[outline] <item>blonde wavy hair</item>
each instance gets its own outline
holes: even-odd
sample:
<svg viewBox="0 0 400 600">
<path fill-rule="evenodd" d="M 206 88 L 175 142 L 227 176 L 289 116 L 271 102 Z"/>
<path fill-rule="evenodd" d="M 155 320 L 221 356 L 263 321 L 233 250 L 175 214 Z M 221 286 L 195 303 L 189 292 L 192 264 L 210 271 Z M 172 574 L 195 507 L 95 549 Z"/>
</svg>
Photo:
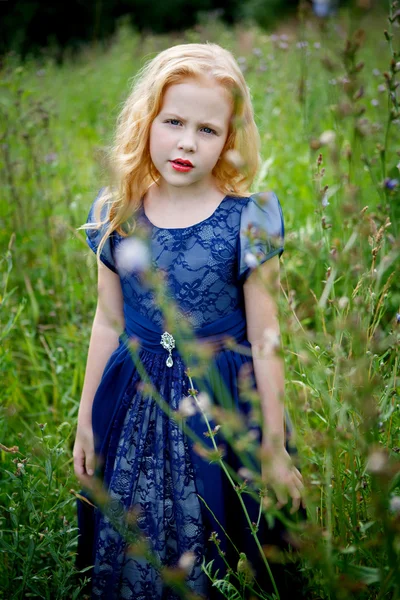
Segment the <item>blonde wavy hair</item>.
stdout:
<svg viewBox="0 0 400 600">
<path fill-rule="evenodd" d="M 83 225 L 80 229 L 98 229 L 107 224 L 106 230 L 100 242 L 97 253 L 98 258 L 109 235 L 114 231 L 123 236 L 131 235 L 137 223 L 131 218 L 141 205 L 143 196 L 152 183 L 157 181 L 160 175 L 152 162 L 149 147 L 150 129 L 153 121 L 162 108 L 164 94 L 168 86 L 179 83 L 185 78 L 211 78 L 228 91 L 231 100 L 232 112 L 227 138 L 219 160 L 212 171 L 217 187 L 226 195 L 247 196 L 261 163 L 260 152 L 260 137 L 255 121 L 250 91 L 238 64 L 231 53 L 217 44 L 208 42 L 175 45 L 161 52 L 143 66 L 134 77 L 131 90 L 117 119 L 114 141 L 108 152 L 108 157 L 113 185 L 105 188 L 95 207 L 94 213 L 95 223 Z M 101 222 L 101 216 L 107 203 L 106 219 Z M 240 160 L 231 160 L 234 155 Z"/>
</svg>

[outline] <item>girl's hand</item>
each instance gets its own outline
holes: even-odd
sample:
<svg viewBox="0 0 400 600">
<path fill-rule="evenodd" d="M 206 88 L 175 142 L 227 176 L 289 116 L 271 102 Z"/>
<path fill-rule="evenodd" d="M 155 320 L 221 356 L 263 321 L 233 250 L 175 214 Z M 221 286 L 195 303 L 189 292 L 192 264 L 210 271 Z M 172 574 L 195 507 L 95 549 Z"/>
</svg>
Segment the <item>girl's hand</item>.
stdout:
<svg viewBox="0 0 400 600">
<path fill-rule="evenodd" d="M 74 466 L 74 471 L 81 484 L 87 487 L 91 487 L 95 466 L 94 441 L 93 430 L 90 425 L 83 425 L 78 423 L 76 437 L 73 450 Z"/>
<path fill-rule="evenodd" d="M 292 506 L 290 513 L 292 514 L 298 510 L 301 504 L 305 509 L 305 502 L 302 494 L 304 489 L 303 478 L 299 470 L 295 467 L 287 450 L 283 447 L 278 450 L 263 449 L 262 472 L 262 478 L 264 483 L 275 492 L 278 501 L 277 508 L 279 509 L 288 502 L 288 493 L 292 500 Z"/>
</svg>

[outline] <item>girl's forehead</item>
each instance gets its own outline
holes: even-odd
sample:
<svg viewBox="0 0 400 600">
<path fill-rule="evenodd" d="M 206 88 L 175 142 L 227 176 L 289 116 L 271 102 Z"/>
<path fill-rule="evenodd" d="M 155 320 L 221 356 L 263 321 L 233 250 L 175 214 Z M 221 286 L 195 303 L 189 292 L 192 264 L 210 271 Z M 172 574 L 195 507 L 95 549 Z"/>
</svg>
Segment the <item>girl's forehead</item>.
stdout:
<svg viewBox="0 0 400 600">
<path fill-rule="evenodd" d="M 217 81 L 210 78 L 204 79 L 190 78 L 186 78 L 177 83 L 169 85 L 164 90 L 161 110 L 172 108 L 178 106 L 187 109 L 195 110 L 200 106 L 213 108 L 216 105 L 227 104 L 231 105 L 231 95 L 228 89 Z"/>
</svg>

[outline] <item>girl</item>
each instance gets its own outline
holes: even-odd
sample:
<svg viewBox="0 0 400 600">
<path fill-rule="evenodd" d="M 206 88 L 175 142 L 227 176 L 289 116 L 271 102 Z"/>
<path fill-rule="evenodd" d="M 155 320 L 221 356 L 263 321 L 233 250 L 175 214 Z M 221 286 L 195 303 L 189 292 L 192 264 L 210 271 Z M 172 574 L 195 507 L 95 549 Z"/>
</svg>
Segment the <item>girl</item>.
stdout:
<svg viewBox="0 0 400 600">
<path fill-rule="evenodd" d="M 249 573 L 267 588 L 271 583 L 233 487 L 219 465 L 194 443 L 189 431 L 213 448 L 200 407 L 208 411 L 212 428 L 217 414 L 227 419 L 229 405 L 253 433 L 258 432 L 263 451 L 274 458 L 263 470 L 264 478 L 277 495 L 279 508 L 292 498 L 292 512 L 298 510 L 302 496 L 302 476 L 290 460 L 284 426 L 282 361 L 271 351 L 268 356 L 255 350 L 275 345 L 279 332 L 274 294 L 279 283 L 279 257 L 283 251 L 284 224 L 280 205 L 275 193 L 248 195 L 258 169 L 260 144 L 248 87 L 232 54 L 215 43 L 177 45 L 158 54 L 140 70 L 119 117 L 112 154 L 115 185 L 100 192 L 91 207 L 86 225 L 88 246 L 98 255 L 98 302 L 91 335 L 73 456 L 75 473 L 86 490 L 78 501 L 79 542 L 77 568 L 93 564 L 91 598 L 174 599 L 179 597 L 146 552 L 130 552 L 112 519 L 129 509 L 158 561 L 158 567 L 179 567 L 186 572 L 186 582 L 196 598 L 222 598 L 201 568 L 203 558 L 224 576 L 225 564 L 216 545 L 236 572 L 240 551 L 247 555 Z M 191 357 L 178 340 L 182 324 L 190 325 L 200 347 L 209 351 L 209 369 L 204 375 L 190 376 Z M 263 428 L 253 426 L 250 401 L 242 402 L 241 386 L 246 368 L 261 399 Z M 85 500 L 92 496 L 94 469 L 111 498 L 109 515 Z M 263 544 L 280 544 L 284 531 L 277 525 L 267 533 L 266 519 L 261 519 L 258 536 Z M 229 444 L 217 439 L 227 465 L 236 471 L 243 466 Z M 250 495 L 243 495 L 251 520 L 257 521 L 259 505 Z M 186 417 L 186 433 L 176 420 L 169 417 L 165 407 Z M 168 300 L 164 307 L 156 283 L 163 280 Z M 135 341 L 139 367 L 124 336 Z M 164 409 L 144 381 L 148 379 L 165 404 Z M 176 304 L 178 318 L 170 318 L 168 302 Z M 140 236 L 143 228 L 147 233 L 148 247 Z M 147 272 L 162 276 L 150 279 Z"/>
</svg>

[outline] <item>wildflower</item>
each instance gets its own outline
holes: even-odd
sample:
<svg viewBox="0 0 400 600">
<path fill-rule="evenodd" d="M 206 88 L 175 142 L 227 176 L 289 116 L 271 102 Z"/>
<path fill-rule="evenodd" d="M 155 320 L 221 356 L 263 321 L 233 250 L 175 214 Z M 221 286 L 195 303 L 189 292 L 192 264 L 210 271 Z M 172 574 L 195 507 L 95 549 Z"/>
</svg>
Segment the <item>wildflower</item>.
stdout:
<svg viewBox="0 0 400 600">
<path fill-rule="evenodd" d="M 372 99 L 371 101 L 371 105 L 374 106 L 379 106 L 379 100 L 376 99 Z"/>
<path fill-rule="evenodd" d="M 196 412 L 196 407 L 194 403 L 192 398 L 190 396 L 186 396 L 181 399 L 179 406 L 178 412 L 184 417 L 189 417 L 193 416 Z"/>
<path fill-rule="evenodd" d="M 394 513 L 400 513 L 400 496 L 393 496 L 390 498 L 389 507 L 390 511 Z"/>
<path fill-rule="evenodd" d="M 326 130 L 328 131 L 323 132 L 320 137 L 319 140 L 321 145 L 332 145 L 335 141 L 336 137 L 336 133 L 335 132 L 331 130 Z"/>
<path fill-rule="evenodd" d="M 130 237 L 123 240 L 116 249 L 116 261 L 118 270 L 127 272 L 136 271 L 146 271 L 150 265 L 150 253 L 146 244 L 141 240 L 135 237 Z"/>
<path fill-rule="evenodd" d="M 325 193 L 322 199 L 321 203 L 322 207 L 326 207 L 330 204 L 328 199 L 328 195 Z"/>
<path fill-rule="evenodd" d="M 386 92 L 386 86 L 384 84 L 380 84 L 382 85 L 379 85 L 377 89 L 378 91 L 378 92 L 382 93 Z"/>
<path fill-rule="evenodd" d="M 389 190 L 392 190 L 396 188 L 398 184 L 399 183 L 397 179 L 386 178 L 384 181 L 384 187 Z"/>
<path fill-rule="evenodd" d="M 238 471 L 238 475 L 244 479 L 251 481 L 254 480 L 254 473 L 249 469 L 244 467 L 240 467 Z"/>
<path fill-rule="evenodd" d="M 278 332 L 270 328 L 266 328 L 263 332 L 263 349 L 268 353 L 274 351 L 280 347 L 280 337 Z"/>
<path fill-rule="evenodd" d="M 44 159 L 46 163 L 50 164 L 54 163 L 57 159 L 58 157 L 57 153 L 53 152 L 52 152 L 45 155 Z"/>
<path fill-rule="evenodd" d="M 400 313 L 396 313 L 396 323 L 399 324 L 400 324 Z"/>
<path fill-rule="evenodd" d="M 379 69 L 375 68 L 374 68 L 372 72 L 374 76 L 378 77 L 379 75 L 380 77 L 381 73 Z"/>
<path fill-rule="evenodd" d="M 199 408 L 202 412 L 209 412 L 210 406 L 211 408 L 211 403 L 209 395 L 205 392 L 202 392 L 198 394 L 196 401 Z"/>
<path fill-rule="evenodd" d="M 196 557 L 193 551 L 187 551 L 182 554 L 178 562 L 178 566 L 186 572 L 189 573 L 191 570 L 195 562 Z"/>
<path fill-rule="evenodd" d="M 254 268 L 258 265 L 258 261 L 256 257 L 253 253 L 249 252 L 246 252 L 244 257 L 244 261 L 246 265 L 250 268 Z"/>
<path fill-rule="evenodd" d="M 318 42 L 314 42 L 314 48 L 319 49 L 321 48 L 321 44 Z"/>
<path fill-rule="evenodd" d="M 340 298 L 338 302 L 338 305 L 340 309 L 344 309 L 348 304 L 349 302 L 349 298 L 345 296 L 344 296 Z"/>
<path fill-rule="evenodd" d="M 367 461 L 366 470 L 374 474 L 380 474 L 384 472 L 386 468 L 387 462 L 387 456 L 385 452 L 381 449 L 377 449 L 370 454 Z"/>
<path fill-rule="evenodd" d="M 244 166 L 245 162 L 238 150 L 232 149 L 230 149 L 225 152 L 223 156 L 226 161 L 236 168 L 239 169 Z"/>
<path fill-rule="evenodd" d="M 208 540 L 213 542 L 218 546 L 219 546 L 221 542 L 220 541 L 217 532 L 213 531 L 210 536 Z"/>
</svg>

